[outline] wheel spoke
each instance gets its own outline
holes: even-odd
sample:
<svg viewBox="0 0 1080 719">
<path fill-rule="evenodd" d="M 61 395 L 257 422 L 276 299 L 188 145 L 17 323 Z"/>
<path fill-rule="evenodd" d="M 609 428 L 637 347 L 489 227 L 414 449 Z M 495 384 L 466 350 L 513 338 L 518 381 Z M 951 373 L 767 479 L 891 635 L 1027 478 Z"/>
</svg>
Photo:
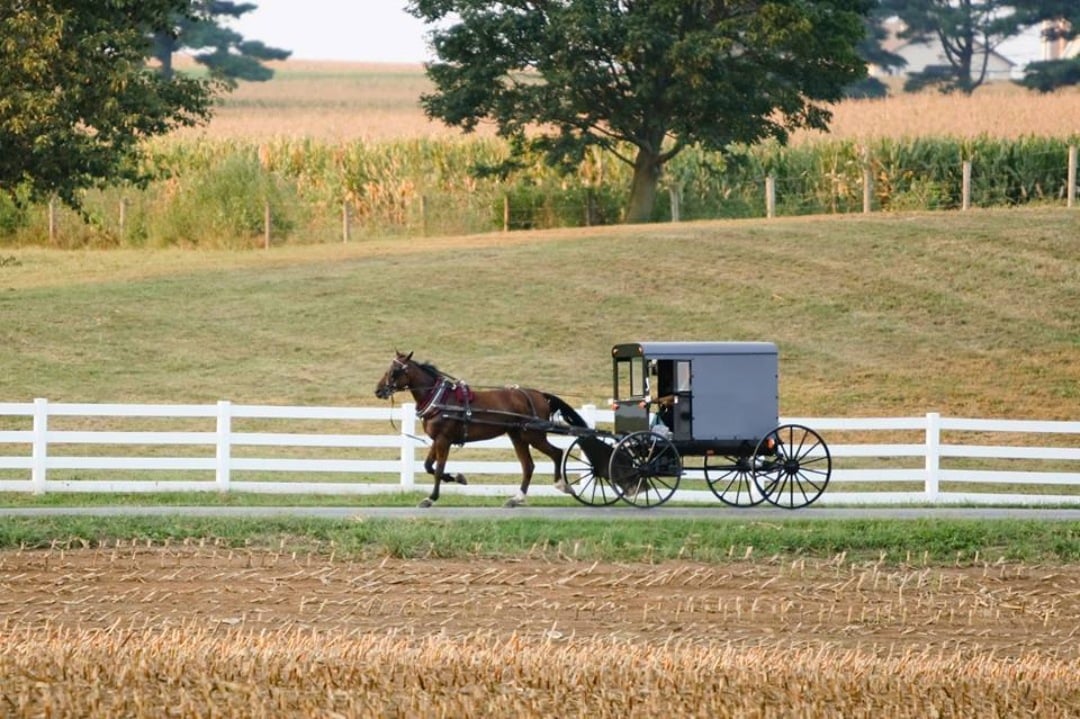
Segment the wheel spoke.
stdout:
<svg viewBox="0 0 1080 719">
<path fill-rule="evenodd" d="M 765 499 L 754 482 L 749 458 L 745 456 L 724 456 L 714 457 L 706 456 L 703 467 L 707 484 L 712 492 L 721 502 L 734 507 L 748 507 L 758 505 Z"/>
<path fill-rule="evenodd" d="M 803 507 L 813 503 L 824 491 L 831 475 L 831 457 L 825 443 L 816 432 L 800 425 L 785 425 L 779 427 L 759 442 L 751 463 L 755 482 L 768 501 L 776 506 L 792 509 Z"/>
</svg>

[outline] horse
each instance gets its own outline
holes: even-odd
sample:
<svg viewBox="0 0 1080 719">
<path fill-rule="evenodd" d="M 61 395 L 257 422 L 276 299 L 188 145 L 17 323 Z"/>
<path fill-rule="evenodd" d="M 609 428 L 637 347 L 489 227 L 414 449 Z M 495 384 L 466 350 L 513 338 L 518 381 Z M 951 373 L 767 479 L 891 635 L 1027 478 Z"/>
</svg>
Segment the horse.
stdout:
<svg viewBox="0 0 1080 719">
<path fill-rule="evenodd" d="M 375 395 L 381 399 L 391 399 L 396 392 L 409 390 L 417 406 L 416 413 L 432 443 L 424 463 L 425 470 L 435 478 L 432 493 L 420 503 L 419 507 L 431 507 L 439 499 L 441 481 L 468 484 L 463 474 L 452 476 L 444 472 L 451 445 L 486 440 L 506 434 L 512 443 L 522 471 L 522 480 L 518 493 L 507 500 L 504 507 L 524 505 L 535 466 L 529 447 L 535 448 L 554 461 L 555 486 L 563 492 L 569 491 L 561 472 L 562 450 L 549 442 L 546 435 L 555 416 L 559 415 L 568 426 L 587 427 L 586 421 L 564 400 L 550 393 L 514 386 L 493 389 L 475 390 L 445 374 L 432 364 L 412 360 L 413 353 L 404 354 L 396 351 L 389 367 L 376 386 Z"/>
</svg>

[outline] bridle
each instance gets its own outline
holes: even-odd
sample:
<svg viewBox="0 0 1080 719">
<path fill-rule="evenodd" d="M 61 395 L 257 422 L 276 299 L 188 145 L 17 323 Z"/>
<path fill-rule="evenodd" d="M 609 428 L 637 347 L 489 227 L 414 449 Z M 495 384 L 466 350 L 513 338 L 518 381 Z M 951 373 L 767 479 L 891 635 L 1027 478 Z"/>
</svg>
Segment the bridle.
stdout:
<svg viewBox="0 0 1080 719">
<path fill-rule="evenodd" d="M 387 399 L 392 399 L 393 395 L 402 391 L 409 391 L 415 388 L 414 384 L 410 381 L 403 384 L 398 384 L 397 380 L 404 373 L 408 373 L 410 365 L 431 379 L 433 386 L 440 377 L 434 376 L 423 366 L 413 361 L 410 356 L 403 358 L 395 357 L 392 361 L 391 368 L 387 374 L 386 383 L 378 396 Z M 419 389 L 426 389 L 426 387 L 419 387 Z"/>
</svg>

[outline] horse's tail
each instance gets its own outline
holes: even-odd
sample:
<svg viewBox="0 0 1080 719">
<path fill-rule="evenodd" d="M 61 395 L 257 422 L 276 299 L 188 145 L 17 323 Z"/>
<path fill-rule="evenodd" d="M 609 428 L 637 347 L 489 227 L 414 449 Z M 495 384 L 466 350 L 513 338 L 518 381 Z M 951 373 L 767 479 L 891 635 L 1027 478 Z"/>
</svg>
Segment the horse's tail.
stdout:
<svg viewBox="0 0 1080 719">
<path fill-rule="evenodd" d="M 569 426 L 584 427 L 588 427 L 588 424 L 583 417 L 570 406 L 566 401 L 555 395 L 547 393 L 542 394 L 548 402 L 550 410 L 550 415 L 553 417 L 555 413 L 559 413 Z"/>
</svg>

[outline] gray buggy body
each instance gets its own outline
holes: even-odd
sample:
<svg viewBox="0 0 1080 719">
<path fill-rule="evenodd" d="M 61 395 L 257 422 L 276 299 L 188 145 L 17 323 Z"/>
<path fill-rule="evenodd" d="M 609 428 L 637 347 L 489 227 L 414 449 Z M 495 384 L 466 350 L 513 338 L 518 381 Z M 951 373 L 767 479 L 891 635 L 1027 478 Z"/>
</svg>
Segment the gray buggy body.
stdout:
<svg viewBox="0 0 1080 719">
<path fill-rule="evenodd" d="M 775 344 L 768 342 L 635 342 L 615 345 L 612 350 L 615 429 L 617 433 L 634 432 L 656 427 L 670 431 L 669 437 L 682 454 L 704 454 L 709 451 L 726 453 L 735 452 L 741 447 L 750 449 L 778 425 L 778 350 Z"/>
</svg>

